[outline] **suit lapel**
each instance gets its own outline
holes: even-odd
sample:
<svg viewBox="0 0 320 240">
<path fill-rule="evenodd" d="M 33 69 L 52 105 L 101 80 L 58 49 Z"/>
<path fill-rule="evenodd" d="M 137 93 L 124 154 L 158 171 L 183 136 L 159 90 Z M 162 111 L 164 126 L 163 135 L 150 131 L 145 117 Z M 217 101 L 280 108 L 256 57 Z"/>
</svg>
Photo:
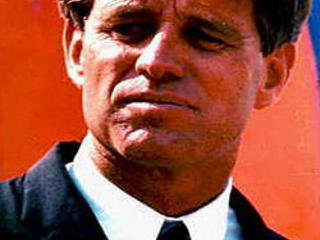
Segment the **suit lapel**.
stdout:
<svg viewBox="0 0 320 240">
<path fill-rule="evenodd" d="M 235 188 L 232 189 L 230 200 L 230 206 L 235 212 L 238 220 L 240 224 L 243 235 L 245 240 L 287 240 L 266 227 L 266 226 L 259 214 L 246 198 Z"/>
<path fill-rule="evenodd" d="M 95 217 L 87 204 L 75 187 L 70 179 L 65 167 L 66 163 L 72 161 L 74 156 L 80 144 L 74 143 L 70 144 L 60 143 L 36 165 L 30 171 L 26 176 L 24 191 L 24 199 L 22 209 L 21 220 L 34 229 L 41 229 L 41 233 L 43 239 L 70 239 L 74 238 L 78 240 L 84 239 L 107 240 Z"/>
<path fill-rule="evenodd" d="M 87 204 L 73 184 L 65 168 L 65 164 L 72 161 L 79 147 L 79 143 L 60 143 L 53 148 L 41 161 L 32 168 L 25 178 L 21 219 L 30 229 L 35 229 L 35 233 L 42 236 L 39 237 L 44 240 L 72 239 L 83 240 L 91 239 L 98 240 L 107 240 L 101 228 L 94 215 Z M 267 228 L 259 215 L 254 208 L 244 197 L 238 190 L 234 188 L 231 194 L 230 207 L 234 209 L 244 235 L 244 240 L 286 240 Z M 36 230 L 41 228 L 40 232 Z"/>
</svg>

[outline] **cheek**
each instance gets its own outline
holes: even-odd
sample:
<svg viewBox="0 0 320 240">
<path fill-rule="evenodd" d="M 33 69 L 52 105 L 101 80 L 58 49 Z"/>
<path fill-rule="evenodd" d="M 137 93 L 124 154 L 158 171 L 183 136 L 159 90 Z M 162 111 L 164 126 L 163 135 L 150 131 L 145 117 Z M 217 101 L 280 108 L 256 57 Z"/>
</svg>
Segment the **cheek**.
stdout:
<svg viewBox="0 0 320 240">
<path fill-rule="evenodd" d="M 255 98 L 259 77 L 256 68 L 252 62 L 246 59 L 225 59 L 221 58 L 216 60 L 210 64 L 210 62 L 204 63 L 203 64 L 205 71 L 198 72 L 198 79 L 201 79 L 201 85 L 203 90 L 206 94 L 207 101 L 217 101 L 218 106 L 229 108 L 236 108 L 245 105 L 252 105 Z"/>
<path fill-rule="evenodd" d="M 202 103 L 201 121 L 199 121 L 197 126 L 203 138 L 208 139 L 204 148 L 218 148 L 223 145 L 238 141 L 248 120 L 255 101 L 258 79 L 254 65 L 247 61 L 241 61 L 220 59 L 215 61 L 211 61 L 212 64 L 208 64 L 209 60 L 201 64 L 202 71 L 196 71 L 198 82 L 198 88 L 194 87 L 197 91 L 202 93 L 200 97 Z"/>
<path fill-rule="evenodd" d="M 124 77 L 130 69 L 133 64 L 127 50 L 123 47 L 113 44 L 94 43 L 92 44 L 88 44 L 89 47 L 84 49 L 84 62 L 83 60 L 84 71 L 85 87 L 87 86 L 94 89 L 94 92 L 102 91 L 105 96 L 106 92 L 109 96 L 114 85 Z"/>
<path fill-rule="evenodd" d="M 259 77 L 257 69 L 251 60 L 231 58 L 226 59 L 222 57 L 211 62 L 209 61 L 203 62 L 202 68 L 207 70 L 197 72 L 198 76 L 197 77 L 200 81 L 201 91 L 204 93 L 201 97 L 201 101 L 205 103 L 202 116 L 206 118 L 206 122 L 210 125 L 212 129 L 219 129 L 216 131 L 224 131 L 220 135 L 229 138 L 235 138 L 241 133 L 248 120 L 255 101 Z"/>
<path fill-rule="evenodd" d="M 115 86 L 127 76 L 133 70 L 134 62 L 137 57 L 134 52 L 127 48 L 109 40 L 103 40 L 100 39 L 92 41 L 86 41 L 84 45 L 83 57 L 84 77 L 84 82 L 83 91 L 84 99 L 90 99 L 90 101 L 94 101 L 94 104 L 98 104 L 109 105 L 110 97 Z"/>
<path fill-rule="evenodd" d="M 94 131 L 107 131 L 107 121 L 108 121 L 111 109 L 110 102 L 110 97 L 115 86 L 121 81 L 132 71 L 135 59 L 135 55 L 127 49 L 121 46 L 99 40 L 95 42 L 85 42 L 83 50 L 84 83 L 82 89 L 83 107 L 84 117 L 89 128 Z"/>
</svg>

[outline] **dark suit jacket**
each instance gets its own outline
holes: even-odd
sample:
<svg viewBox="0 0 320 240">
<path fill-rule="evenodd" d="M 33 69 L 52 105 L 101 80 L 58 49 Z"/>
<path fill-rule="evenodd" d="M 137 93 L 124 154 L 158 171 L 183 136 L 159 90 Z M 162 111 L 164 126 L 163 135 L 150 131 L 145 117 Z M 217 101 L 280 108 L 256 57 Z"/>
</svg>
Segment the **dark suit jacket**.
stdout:
<svg viewBox="0 0 320 240">
<path fill-rule="evenodd" d="M 66 240 L 70 239 L 81 240 L 107 240 L 94 215 L 85 201 L 74 186 L 65 168 L 65 164 L 73 160 L 73 158 L 79 147 L 78 143 L 73 142 L 71 143 L 59 143 L 38 163 L 26 174 L 12 180 L 7 181 L 0 184 L 0 239 L 3 240 L 50 240 Z M 286 239 L 267 228 L 258 214 L 248 201 L 240 194 L 238 190 L 233 189 L 231 196 L 231 201 L 230 206 L 234 209 L 246 240 L 273 240 Z M 139 239 L 127 239 L 130 240 L 141 240 Z"/>
</svg>

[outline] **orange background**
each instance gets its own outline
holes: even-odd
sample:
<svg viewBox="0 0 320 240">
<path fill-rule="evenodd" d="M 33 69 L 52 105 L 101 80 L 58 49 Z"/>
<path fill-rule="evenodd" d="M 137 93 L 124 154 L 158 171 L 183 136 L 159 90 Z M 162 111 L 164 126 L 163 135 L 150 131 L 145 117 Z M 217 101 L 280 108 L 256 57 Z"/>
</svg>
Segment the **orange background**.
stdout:
<svg viewBox="0 0 320 240">
<path fill-rule="evenodd" d="M 46 152 L 55 141 L 80 139 L 86 133 L 81 114 L 80 93 L 67 78 L 64 67 L 61 43 L 62 20 L 58 16 L 54 0 L 38 0 L 40 6 L 34 7 L 31 0 L 21 0 L 17 1 L 0 1 L 0 71 L 1 75 L 0 86 L 0 179 L 6 179 L 24 172 Z M 299 59 L 293 72 L 290 83 L 278 104 L 266 110 L 254 112 L 249 126 L 245 134 L 239 160 L 234 173 L 235 183 L 254 203 L 270 226 L 291 239 L 308 240 L 320 240 L 320 154 L 318 145 L 319 141 L 319 107 L 314 60 L 306 28 L 299 44 L 298 54 Z"/>
</svg>

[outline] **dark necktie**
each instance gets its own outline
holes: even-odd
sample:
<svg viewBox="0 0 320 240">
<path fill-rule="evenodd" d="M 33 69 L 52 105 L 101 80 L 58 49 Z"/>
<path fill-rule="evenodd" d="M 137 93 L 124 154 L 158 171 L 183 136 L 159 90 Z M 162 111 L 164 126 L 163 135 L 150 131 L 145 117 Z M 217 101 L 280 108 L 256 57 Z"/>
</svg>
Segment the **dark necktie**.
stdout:
<svg viewBox="0 0 320 240">
<path fill-rule="evenodd" d="M 181 221 L 165 221 L 162 226 L 159 234 L 157 238 L 157 240 L 191 240 L 188 230 L 184 223 Z"/>
</svg>

